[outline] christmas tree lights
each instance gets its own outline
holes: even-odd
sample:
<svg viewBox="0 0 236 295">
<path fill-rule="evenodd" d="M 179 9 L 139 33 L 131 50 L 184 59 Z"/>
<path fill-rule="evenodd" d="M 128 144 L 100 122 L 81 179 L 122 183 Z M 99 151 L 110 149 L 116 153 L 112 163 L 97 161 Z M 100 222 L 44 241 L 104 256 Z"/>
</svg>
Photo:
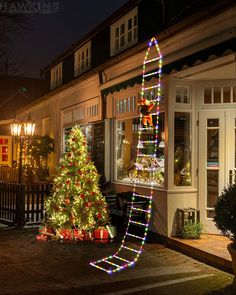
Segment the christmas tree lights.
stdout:
<svg viewBox="0 0 236 295">
<path fill-rule="evenodd" d="M 114 254 L 89 264 L 110 274 L 117 272 L 132 266 L 136 263 L 142 251 L 146 239 L 151 215 L 152 202 L 155 179 L 156 179 L 156 172 L 160 172 L 157 166 L 156 155 L 158 143 L 159 115 L 159 107 L 161 91 L 162 56 L 156 39 L 152 38 L 148 45 L 148 49 L 145 56 L 143 64 L 143 70 L 141 96 L 139 102 L 140 118 L 138 132 L 138 136 L 137 155 L 134 175 L 138 175 L 139 171 L 143 173 L 147 173 L 147 182 L 150 186 L 150 193 L 146 195 L 137 192 L 138 190 L 137 185 L 138 179 L 134 177 L 133 193 L 126 232 L 119 248 Z M 145 86 L 146 82 L 145 78 L 150 77 L 158 74 L 158 81 L 153 85 Z M 137 206 L 139 200 L 145 200 L 149 203 L 143 209 Z M 152 68 L 151 72 L 148 72 L 146 66 L 147 64 L 151 65 L 153 63 L 157 63 Z M 137 235 L 133 228 L 134 226 L 138 227 L 143 233 Z M 150 145 L 154 148 L 152 152 L 148 152 L 147 145 Z M 142 218 L 145 216 L 144 220 L 136 220 L 138 212 Z M 156 57 L 148 59 L 151 54 L 151 49 Z M 148 139 L 146 135 L 152 134 Z M 143 165 L 146 160 L 146 167 Z"/>
<path fill-rule="evenodd" d="M 68 137 L 67 144 L 67 151 L 60 160 L 60 162 L 57 175 L 54 180 L 53 192 L 51 196 L 46 199 L 45 204 L 46 216 L 45 227 L 53 232 L 56 239 L 82 239 L 82 235 L 92 235 L 94 230 L 100 227 L 105 227 L 108 223 L 108 216 L 106 202 L 100 191 L 99 184 L 99 177 L 96 168 L 89 158 L 87 151 L 87 147 L 85 138 L 82 132 L 78 126 L 72 127 L 72 129 Z"/>
</svg>

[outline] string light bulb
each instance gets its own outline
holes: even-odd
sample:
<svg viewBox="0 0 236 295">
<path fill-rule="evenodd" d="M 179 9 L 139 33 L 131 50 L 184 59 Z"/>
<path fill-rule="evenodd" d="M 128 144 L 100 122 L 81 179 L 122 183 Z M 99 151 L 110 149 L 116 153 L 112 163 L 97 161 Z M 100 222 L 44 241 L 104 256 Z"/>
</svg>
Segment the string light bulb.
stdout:
<svg viewBox="0 0 236 295">
<path fill-rule="evenodd" d="M 151 182 L 150 183 L 150 193 L 147 195 L 137 193 L 137 178 L 134 179 L 133 188 L 133 193 L 126 232 L 119 248 L 114 254 L 93 262 L 90 262 L 91 265 L 110 274 L 120 271 L 132 266 L 137 262 L 140 255 L 141 254 L 146 240 L 151 214 L 154 185 L 154 175 L 157 170 L 155 167 L 146 168 L 142 168 L 135 166 L 136 172 L 140 170 L 147 171 L 150 175 Z M 158 142 L 159 108 L 161 89 L 162 56 L 156 39 L 152 38 L 148 43 L 148 47 L 143 64 L 143 70 L 141 95 L 141 99 L 143 99 L 147 90 L 157 91 L 157 95 L 152 98 L 151 100 L 154 104 L 156 108 L 156 112 L 152 113 L 152 116 L 156 116 L 156 120 L 155 125 L 142 127 L 142 122 L 143 116 L 140 111 L 140 119 L 138 136 L 137 155 L 137 159 L 149 157 L 153 162 L 156 157 L 157 148 Z M 145 78 L 158 74 L 158 82 L 152 86 L 145 87 Z M 135 207 L 135 202 L 137 198 L 148 201 L 148 207 L 145 209 Z M 141 226 L 144 230 L 143 235 L 138 235 L 130 232 L 130 228 L 133 225 Z M 144 149 L 146 144 L 150 144 L 154 145 L 154 153 L 149 154 L 145 154 L 139 150 Z M 140 212 L 146 215 L 146 222 L 140 222 L 134 219 L 135 212 Z M 157 69 L 150 73 L 146 73 L 146 64 L 149 64 L 153 62 L 157 62 Z M 141 140 L 141 136 L 148 130 L 154 132 L 154 139 Z M 134 239 L 138 242 L 140 242 L 138 249 L 132 247 L 128 241 L 130 237 Z M 156 57 L 148 60 L 149 53 L 151 48 L 155 48 Z M 124 257 L 123 249 L 130 253 L 129 258 Z"/>
</svg>

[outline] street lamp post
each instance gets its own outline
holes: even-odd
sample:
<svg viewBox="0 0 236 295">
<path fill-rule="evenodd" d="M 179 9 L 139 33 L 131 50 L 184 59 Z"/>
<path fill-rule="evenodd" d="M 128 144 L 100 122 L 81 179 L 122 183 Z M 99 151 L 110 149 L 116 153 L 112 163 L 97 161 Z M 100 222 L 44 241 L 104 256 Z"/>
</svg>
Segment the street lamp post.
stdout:
<svg viewBox="0 0 236 295">
<path fill-rule="evenodd" d="M 14 222 L 17 227 L 23 227 L 25 224 L 25 187 L 23 183 L 22 159 L 22 155 L 24 142 L 24 139 L 30 136 L 34 135 L 35 128 L 35 124 L 32 120 L 30 114 L 27 120 L 28 121 L 22 122 L 15 120 L 11 125 L 11 135 L 17 138 L 19 138 L 20 146 L 19 162 L 18 179 L 18 192 L 16 202 L 16 209 L 15 220 Z M 22 128 L 23 130 L 23 135 L 22 132 Z"/>
<path fill-rule="evenodd" d="M 19 163 L 18 178 L 18 182 L 20 185 L 23 181 L 22 161 L 22 154 L 23 150 L 24 138 L 29 137 L 34 135 L 35 127 L 35 123 L 32 121 L 31 116 L 30 114 L 27 120 L 28 121 L 23 121 L 23 122 L 15 120 L 12 124 L 11 122 L 11 135 L 17 138 L 19 138 L 20 142 L 20 148 Z M 23 128 L 23 135 L 22 132 L 22 126 Z"/>
</svg>

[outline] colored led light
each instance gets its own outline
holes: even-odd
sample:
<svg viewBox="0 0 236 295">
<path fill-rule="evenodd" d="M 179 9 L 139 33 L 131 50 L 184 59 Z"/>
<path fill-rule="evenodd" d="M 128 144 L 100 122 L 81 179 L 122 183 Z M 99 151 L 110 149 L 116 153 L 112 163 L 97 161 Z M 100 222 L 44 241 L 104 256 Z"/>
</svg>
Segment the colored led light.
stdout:
<svg viewBox="0 0 236 295">
<path fill-rule="evenodd" d="M 149 171 L 151 180 L 150 185 L 150 195 L 144 195 L 136 193 L 136 184 L 138 180 L 134 178 L 133 193 L 126 232 L 119 248 L 114 254 L 89 264 L 110 274 L 120 271 L 132 266 L 137 262 L 139 257 L 142 252 L 142 248 L 145 243 L 151 215 L 154 181 L 154 173 L 159 169 L 155 167 L 147 168 L 139 168 L 135 167 L 136 171 Z M 161 85 L 162 61 L 162 56 L 156 39 L 152 38 L 148 44 L 148 48 L 146 52 L 143 64 L 143 74 L 142 81 L 141 98 L 145 98 L 145 91 L 150 90 L 152 98 L 148 97 L 147 100 L 155 104 L 156 112 L 150 114 L 156 117 L 155 125 L 151 126 L 142 126 L 142 121 L 143 117 L 141 113 L 140 114 L 137 151 L 137 158 L 147 158 L 154 159 L 156 158 L 156 154 L 158 142 L 159 116 L 159 105 L 161 93 Z M 129 228 L 130 224 L 134 224 L 145 227 L 143 236 L 138 236 L 130 233 Z M 147 222 L 145 223 L 132 220 L 133 215 L 133 211 L 137 211 L 146 213 L 147 219 L 146 217 Z M 138 240 L 140 242 L 139 249 L 137 250 L 127 246 L 126 239 L 128 236 Z M 154 75 L 158 75 L 158 83 L 148 87 L 144 87 L 145 81 L 145 77 L 153 76 Z M 148 208 L 146 209 L 135 207 L 135 201 L 137 197 L 140 198 L 148 199 Z M 141 153 L 139 149 L 143 150 L 144 146 L 143 144 L 154 144 L 154 154 L 147 154 Z M 128 260 L 120 253 L 124 248 L 134 254 L 133 260 Z M 150 73 L 146 73 L 146 64 L 152 63 L 157 62 L 157 66 L 158 70 L 154 70 Z M 149 140 L 141 140 L 142 135 L 146 131 L 153 131 L 153 137 Z M 148 59 L 151 47 L 155 47 L 157 52 L 157 57 L 150 59 Z M 115 269 L 101 267 L 98 263 L 106 263 Z M 125 263 L 122 266 L 115 263 L 117 259 Z"/>
</svg>

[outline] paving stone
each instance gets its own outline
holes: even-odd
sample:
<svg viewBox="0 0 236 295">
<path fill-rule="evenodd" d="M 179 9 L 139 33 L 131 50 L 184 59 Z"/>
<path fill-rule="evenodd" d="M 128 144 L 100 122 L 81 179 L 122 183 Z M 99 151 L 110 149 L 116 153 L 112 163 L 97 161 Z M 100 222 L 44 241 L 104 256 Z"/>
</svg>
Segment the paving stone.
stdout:
<svg viewBox="0 0 236 295">
<path fill-rule="evenodd" d="M 36 235 L 37 231 L 31 229 L 19 230 L 13 229 L 5 230 L 0 230 L 0 295 L 37 295 L 41 294 L 46 295 L 53 294 L 57 295 L 90 294 L 146 294 L 190 295 L 221 294 L 236 294 L 236 292 L 231 285 L 234 276 L 199 262 L 159 244 L 149 244 L 145 245 L 143 253 L 137 265 L 133 268 L 128 269 L 113 275 L 109 275 L 90 266 L 89 262 L 106 256 L 113 253 L 118 248 L 119 244 L 117 241 L 109 244 L 96 244 L 92 242 L 66 243 L 62 243 L 54 241 L 46 242 L 40 242 L 36 241 Z"/>
</svg>

